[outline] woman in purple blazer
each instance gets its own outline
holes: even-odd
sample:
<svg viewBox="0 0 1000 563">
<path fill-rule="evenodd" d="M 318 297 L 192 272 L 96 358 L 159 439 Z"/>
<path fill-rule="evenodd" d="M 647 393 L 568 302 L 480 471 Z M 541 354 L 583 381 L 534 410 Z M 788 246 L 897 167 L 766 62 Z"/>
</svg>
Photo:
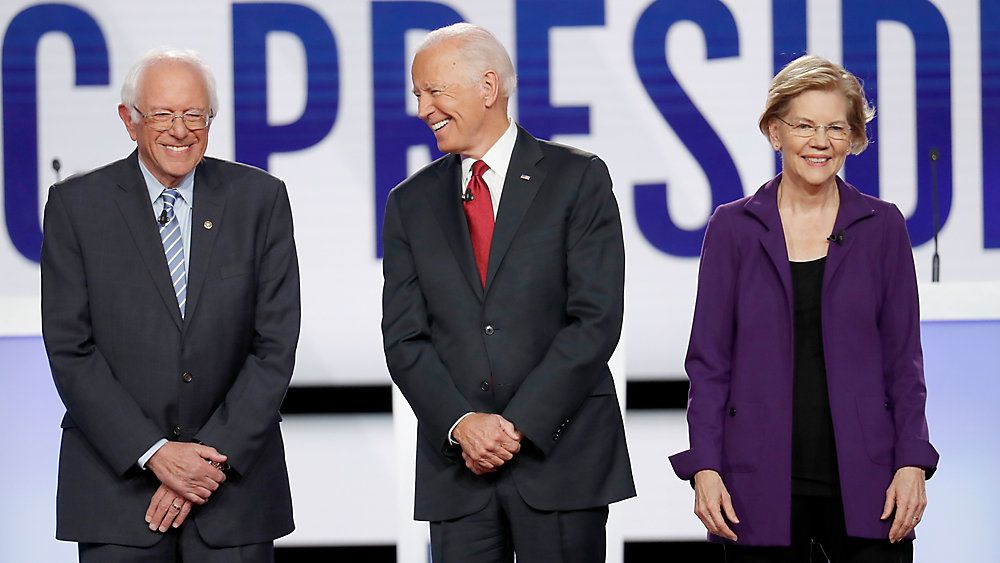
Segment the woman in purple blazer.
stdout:
<svg viewBox="0 0 1000 563">
<path fill-rule="evenodd" d="M 838 65 L 814 56 L 804 56 L 787 65 L 772 81 L 759 127 L 782 157 L 782 171 L 751 196 L 720 206 L 710 219 L 702 250 L 697 298 L 686 368 L 691 383 L 688 408 L 690 449 L 670 457 L 675 473 L 695 486 L 695 512 L 708 529 L 710 541 L 725 542 L 728 562 L 843 561 L 854 563 L 912 561 L 912 533 L 926 506 L 924 480 L 934 472 L 939 456 L 928 439 L 916 279 L 904 218 L 895 205 L 863 194 L 836 176 L 848 154 L 859 154 L 869 144 L 864 126 L 875 116 L 856 77 Z"/>
</svg>

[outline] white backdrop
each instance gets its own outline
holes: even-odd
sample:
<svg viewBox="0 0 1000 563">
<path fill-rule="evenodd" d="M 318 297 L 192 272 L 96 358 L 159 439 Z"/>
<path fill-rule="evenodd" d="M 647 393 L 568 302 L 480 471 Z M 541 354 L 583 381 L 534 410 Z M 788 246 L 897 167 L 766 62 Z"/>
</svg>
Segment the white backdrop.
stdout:
<svg viewBox="0 0 1000 563">
<path fill-rule="evenodd" d="M 630 378 L 681 377 L 697 265 L 695 259 L 664 254 L 645 238 L 636 223 L 632 185 L 667 182 L 670 217 L 680 228 L 702 228 L 712 208 L 706 170 L 718 165 L 693 151 L 658 113 L 633 62 L 633 40 L 638 19 L 652 4 L 644 0 L 597 3 L 604 25 L 553 28 L 549 35 L 551 105 L 589 107 L 589 134 L 558 135 L 556 139 L 600 154 L 610 166 L 623 216 L 630 269 L 627 370 Z M 301 3 L 320 17 L 336 40 L 339 69 L 339 107 L 331 131 L 310 147 L 270 156 L 269 169 L 288 183 L 292 199 L 302 268 L 304 316 L 296 383 L 372 383 L 385 381 L 379 330 L 380 262 L 376 254 L 373 71 L 373 6 L 384 2 L 352 1 Z M 89 0 L 76 4 L 98 24 L 107 47 L 110 85 L 75 86 L 71 43 L 64 33 L 48 33 L 37 43 L 39 214 L 46 187 L 55 179 L 50 160 L 60 158 L 64 176 L 125 156 L 133 147 L 115 113 L 121 79 L 130 64 L 149 47 L 171 44 L 200 51 L 217 73 L 222 110 L 212 129 L 209 154 L 234 158 L 234 47 L 232 31 L 234 5 L 227 2 L 120 2 Z M 694 106 L 717 134 L 740 176 L 740 193 L 750 193 L 776 171 L 771 151 L 755 125 L 772 71 L 771 1 L 748 0 L 717 3 L 730 13 L 738 31 L 738 56 L 707 59 L 703 28 L 687 20 L 675 24 L 666 35 L 666 62 Z M 940 236 L 945 281 L 993 280 L 1000 271 L 1000 254 L 983 243 L 982 175 L 978 1 L 933 2 L 947 26 L 950 70 L 953 178 L 953 205 Z M 904 214 L 912 213 L 917 199 L 914 30 L 894 21 L 878 23 L 879 134 L 871 150 L 878 151 L 881 186 L 860 186 L 898 203 Z M 278 31 L 267 36 L 267 116 L 272 125 L 301 119 L 306 103 L 306 50 L 297 35 Z M 34 300 L 37 295 L 37 264 L 24 258 L 11 244 L 0 217 L 0 298 Z M 809 51 L 838 60 L 842 57 L 841 2 L 806 1 Z M 515 1 L 444 2 L 470 21 L 489 25 L 518 59 L 515 20 Z M 33 3 L 7 1 L 0 8 L 0 30 Z M 9 155 L 33 157 L 16 131 L 3 140 Z M 930 244 L 923 244 L 915 250 L 920 279 L 929 277 Z M 430 158 L 425 147 L 410 150 L 410 171 Z M 414 45 L 422 31 L 409 31 L 407 45 Z M 405 83 L 400 93 L 387 93 L 410 101 Z"/>
</svg>

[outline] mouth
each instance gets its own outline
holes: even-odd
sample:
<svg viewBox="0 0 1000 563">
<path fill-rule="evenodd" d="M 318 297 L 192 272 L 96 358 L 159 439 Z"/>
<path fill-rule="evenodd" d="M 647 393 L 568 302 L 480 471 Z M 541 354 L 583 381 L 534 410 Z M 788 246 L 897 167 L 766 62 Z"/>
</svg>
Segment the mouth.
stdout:
<svg viewBox="0 0 1000 563">
<path fill-rule="evenodd" d="M 801 158 L 803 158 L 808 165 L 818 167 L 826 165 L 833 158 L 826 156 L 805 156 Z"/>
<path fill-rule="evenodd" d="M 164 148 L 170 152 L 177 153 L 182 153 L 191 149 L 192 145 L 185 145 L 181 146 L 177 145 L 171 145 L 161 144 L 160 146 Z"/>
<path fill-rule="evenodd" d="M 435 132 L 439 131 L 449 123 L 450 123 L 450 118 L 436 122 L 430 125 L 431 129 Z"/>
</svg>

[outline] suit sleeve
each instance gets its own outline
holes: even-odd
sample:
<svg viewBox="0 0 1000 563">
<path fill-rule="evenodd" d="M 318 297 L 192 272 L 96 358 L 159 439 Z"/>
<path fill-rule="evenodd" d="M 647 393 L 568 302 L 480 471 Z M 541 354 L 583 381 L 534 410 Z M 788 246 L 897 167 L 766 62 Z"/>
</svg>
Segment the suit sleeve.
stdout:
<svg viewBox="0 0 1000 563">
<path fill-rule="evenodd" d="M 723 422 L 731 375 L 732 347 L 735 331 L 735 290 L 738 273 L 738 250 L 732 230 L 721 207 L 710 217 L 703 244 L 698 277 L 698 286 L 692 330 L 685 365 L 690 384 L 687 411 L 690 448 L 669 458 L 677 477 L 689 481 L 698 471 L 706 469 L 721 471 Z"/>
<path fill-rule="evenodd" d="M 474 409 L 457 388 L 450 374 L 437 353 L 431 340 L 430 322 L 408 238 L 402 222 L 399 206 L 399 190 L 394 190 L 388 197 L 383 228 L 383 265 L 384 283 L 382 297 L 383 312 L 382 325 L 383 340 L 387 366 L 391 377 L 411 406 L 425 435 L 435 443 L 440 443 L 445 453 L 453 450 L 446 440 L 449 430 L 458 418 Z"/>
<path fill-rule="evenodd" d="M 95 342 L 91 318 L 88 285 L 80 243 L 59 189 L 54 187 L 49 192 L 44 217 L 44 236 L 41 259 L 42 328 L 44 341 L 55 385 L 69 416 L 107 464 L 120 476 L 135 467 L 138 459 L 153 444 L 163 437 L 162 432 L 145 414 L 133 398 L 114 376 L 105 358 Z"/>
<path fill-rule="evenodd" d="M 883 355 L 883 370 L 897 434 L 894 449 L 895 467 L 914 466 L 924 468 L 929 478 L 934 473 L 939 457 L 938 453 L 930 443 L 925 413 L 926 393 L 920 337 L 918 291 L 911 246 L 906 229 L 904 218 L 896 206 L 892 205 L 886 222 L 885 245 L 887 275 L 884 284 L 883 304 L 880 311 L 879 325 Z"/>
<path fill-rule="evenodd" d="M 624 295 L 624 247 L 621 220 L 608 169 L 596 155 L 588 163 L 568 220 L 566 268 L 567 296 L 566 309 L 567 323 L 557 334 L 542 360 L 525 379 L 502 414 L 547 456 L 555 445 L 548 437 L 566 420 L 573 416 L 603 377 L 609 377 L 607 363 L 616 348 L 622 328 Z"/>
<path fill-rule="evenodd" d="M 237 473 L 246 474 L 252 467 L 270 435 L 292 375 L 300 325 L 300 298 L 299 273 L 290 205 L 285 185 L 281 183 L 273 201 L 258 272 L 252 344 L 248 355 L 225 399 L 195 436 L 196 440 L 214 447 L 229 458 L 228 462 Z"/>
</svg>

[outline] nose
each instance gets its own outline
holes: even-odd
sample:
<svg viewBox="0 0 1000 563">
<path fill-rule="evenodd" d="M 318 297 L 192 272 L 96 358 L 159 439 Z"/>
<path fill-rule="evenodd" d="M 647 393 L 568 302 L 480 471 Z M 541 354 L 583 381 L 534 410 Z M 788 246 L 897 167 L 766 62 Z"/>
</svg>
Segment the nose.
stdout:
<svg viewBox="0 0 1000 563">
<path fill-rule="evenodd" d="M 426 121 L 429 116 L 433 113 L 434 109 L 430 96 L 426 95 L 422 95 L 418 97 L 418 111 L 417 115 L 421 120 Z"/>
<path fill-rule="evenodd" d="M 186 137 L 190 131 L 181 116 L 174 116 L 169 129 L 167 131 L 176 138 L 180 139 Z"/>
<path fill-rule="evenodd" d="M 825 148 L 830 144 L 826 126 L 818 126 L 814 135 L 810 139 L 811 146 L 817 147 L 821 147 Z"/>
</svg>

